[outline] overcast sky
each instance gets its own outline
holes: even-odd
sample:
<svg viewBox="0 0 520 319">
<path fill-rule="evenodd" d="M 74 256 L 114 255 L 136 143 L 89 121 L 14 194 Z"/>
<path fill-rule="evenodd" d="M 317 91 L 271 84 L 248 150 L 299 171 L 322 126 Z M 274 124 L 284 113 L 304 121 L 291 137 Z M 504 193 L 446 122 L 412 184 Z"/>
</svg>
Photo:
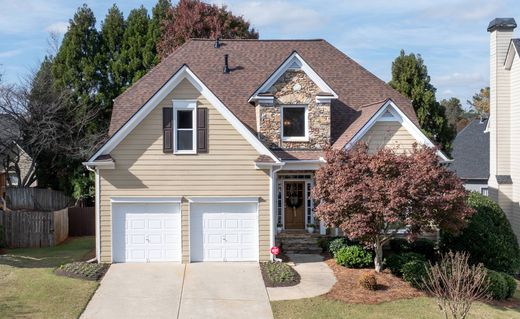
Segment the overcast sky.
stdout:
<svg viewBox="0 0 520 319">
<path fill-rule="evenodd" d="M 520 22 L 520 0 L 416 0 L 412 1 L 394 0 L 335 1 L 331 0 L 269 0 L 265 1 L 213 0 L 214 3 L 227 5 L 235 14 L 244 15 L 260 33 L 261 39 L 281 39 L 294 38 L 305 39 L 324 38 L 369 70 L 387 82 L 391 76 L 391 64 L 402 48 L 407 52 L 421 53 L 437 90 L 438 99 L 456 96 L 464 102 L 482 87 L 487 86 L 489 81 L 489 36 L 486 30 L 489 21 L 496 17 L 516 17 Z M 4 74 L 4 81 L 16 82 L 39 64 L 48 49 L 48 33 L 54 31 L 62 34 L 67 30 L 68 21 L 84 1 L 93 9 L 99 24 L 114 1 L 126 15 L 132 9 L 142 5 L 151 10 L 156 0 L 127 1 L 19 0 L 0 0 L 0 69 Z"/>
</svg>

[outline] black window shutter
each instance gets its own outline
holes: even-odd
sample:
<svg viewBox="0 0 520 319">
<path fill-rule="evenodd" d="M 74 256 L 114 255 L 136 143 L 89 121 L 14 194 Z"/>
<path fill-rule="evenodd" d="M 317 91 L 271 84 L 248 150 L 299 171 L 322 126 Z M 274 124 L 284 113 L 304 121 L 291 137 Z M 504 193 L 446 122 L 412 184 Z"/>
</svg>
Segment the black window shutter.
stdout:
<svg viewBox="0 0 520 319">
<path fill-rule="evenodd" d="M 168 153 L 172 153 L 173 151 L 173 107 L 168 107 L 170 108 L 163 108 L 163 152 Z"/>
<path fill-rule="evenodd" d="M 197 110 L 197 153 L 208 153 L 208 109 L 199 107 Z"/>
</svg>

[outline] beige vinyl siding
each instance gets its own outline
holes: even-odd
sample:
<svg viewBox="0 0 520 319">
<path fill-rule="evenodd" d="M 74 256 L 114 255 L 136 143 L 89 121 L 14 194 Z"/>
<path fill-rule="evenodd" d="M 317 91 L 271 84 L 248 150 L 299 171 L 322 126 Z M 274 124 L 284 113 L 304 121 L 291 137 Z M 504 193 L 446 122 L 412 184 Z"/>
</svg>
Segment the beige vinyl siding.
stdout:
<svg viewBox="0 0 520 319">
<path fill-rule="evenodd" d="M 269 259 L 270 228 L 269 223 L 269 172 L 255 169 L 254 160 L 260 155 L 240 134 L 188 81 L 184 80 L 110 153 L 116 164 L 115 170 L 101 170 L 101 261 L 111 263 L 111 197 L 122 196 L 156 197 L 165 196 L 183 196 L 184 200 L 181 206 L 182 216 L 182 257 L 184 262 L 189 261 L 189 204 L 185 198 L 192 196 L 260 196 L 259 208 L 260 260 Z M 197 99 L 199 107 L 208 107 L 209 152 L 195 155 L 184 155 L 164 154 L 162 146 L 162 107 L 171 107 L 173 99 Z"/>
<path fill-rule="evenodd" d="M 416 140 L 400 122 L 394 121 L 379 121 L 374 124 L 363 137 L 361 141 L 367 144 L 371 153 L 381 148 L 388 147 L 393 148 L 398 152 L 404 152 L 413 148 L 413 144 L 417 142 Z"/>
</svg>

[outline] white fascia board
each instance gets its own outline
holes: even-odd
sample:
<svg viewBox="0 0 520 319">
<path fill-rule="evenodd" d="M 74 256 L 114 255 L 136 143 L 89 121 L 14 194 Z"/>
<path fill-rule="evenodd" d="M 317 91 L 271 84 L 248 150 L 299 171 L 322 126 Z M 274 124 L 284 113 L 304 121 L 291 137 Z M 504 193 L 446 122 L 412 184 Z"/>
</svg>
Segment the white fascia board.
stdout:
<svg viewBox="0 0 520 319">
<path fill-rule="evenodd" d="M 394 117 L 391 121 L 397 121 L 414 137 L 416 141 L 425 146 L 433 148 L 436 147 L 430 139 L 410 120 L 408 116 L 397 107 L 392 100 L 388 100 L 364 126 L 359 130 L 345 147 L 346 149 L 350 148 L 360 140 L 376 122 L 380 121 L 383 114 L 389 109 Z M 441 158 L 443 162 L 448 162 L 452 161 L 441 151 L 437 149 L 437 155 Z M 389 121 L 388 119 L 384 121 Z"/>
<path fill-rule="evenodd" d="M 504 67 L 506 70 L 510 70 L 512 66 L 514 59 L 518 53 L 516 50 L 516 48 L 511 39 L 511 42 L 510 42 L 504 63 Z"/>
<path fill-rule="evenodd" d="M 95 162 L 83 162 L 82 165 L 90 167 L 94 167 L 100 169 L 115 169 L 115 162 L 113 161 L 105 161 L 99 162 L 93 161 Z"/>
<path fill-rule="evenodd" d="M 267 91 L 290 67 L 296 59 L 300 62 L 301 66 L 301 70 L 305 72 L 314 83 L 324 92 L 333 94 L 334 95 L 328 98 L 335 99 L 339 97 L 332 89 L 305 61 L 297 52 L 293 52 L 281 65 L 262 85 L 258 88 L 250 98 L 249 102 L 255 101 L 262 97 L 257 94 Z"/>
<path fill-rule="evenodd" d="M 159 204 L 166 203 L 181 203 L 182 201 L 182 197 L 178 196 L 180 197 L 111 197 L 111 203 L 155 203 Z"/>
<path fill-rule="evenodd" d="M 190 203 L 214 203 L 216 204 L 221 203 L 258 203 L 259 201 L 259 197 L 243 197 L 239 196 L 235 197 L 224 197 L 218 196 L 220 197 L 189 197 L 188 199 Z"/>
<path fill-rule="evenodd" d="M 270 156 L 275 162 L 279 162 L 278 158 L 264 145 L 255 136 L 207 87 L 189 68 L 186 64 L 172 76 L 169 81 L 133 115 L 104 145 L 90 158 L 88 162 L 93 162 L 99 155 L 108 154 L 154 109 L 158 106 L 161 101 L 184 79 L 188 79 L 190 82 L 232 125 L 260 154 Z"/>
<path fill-rule="evenodd" d="M 291 160 L 285 161 L 285 165 L 282 168 L 282 170 L 317 170 L 321 168 L 326 162 L 325 160 L 321 159 L 317 160 Z"/>
</svg>

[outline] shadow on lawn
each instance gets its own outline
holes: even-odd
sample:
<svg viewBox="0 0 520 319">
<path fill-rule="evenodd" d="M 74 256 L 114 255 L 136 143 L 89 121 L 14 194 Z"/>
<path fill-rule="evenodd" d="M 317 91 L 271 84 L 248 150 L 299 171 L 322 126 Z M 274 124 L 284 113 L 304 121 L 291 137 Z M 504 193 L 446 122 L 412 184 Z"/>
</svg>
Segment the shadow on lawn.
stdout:
<svg viewBox="0 0 520 319">
<path fill-rule="evenodd" d="M 17 249 L 7 250 L 4 254 L 0 255 L 0 265 L 5 265 L 18 268 L 50 268 L 57 267 L 63 264 L 73 262 L 71 261 L 85 260 L 92 256 L 93 244 L 93 238 L 85 237 L 79 237 L 77 238 L 71 238 L 65 242 L 57 246 L 45 248 L 39 248 Z"/>
</svg>

